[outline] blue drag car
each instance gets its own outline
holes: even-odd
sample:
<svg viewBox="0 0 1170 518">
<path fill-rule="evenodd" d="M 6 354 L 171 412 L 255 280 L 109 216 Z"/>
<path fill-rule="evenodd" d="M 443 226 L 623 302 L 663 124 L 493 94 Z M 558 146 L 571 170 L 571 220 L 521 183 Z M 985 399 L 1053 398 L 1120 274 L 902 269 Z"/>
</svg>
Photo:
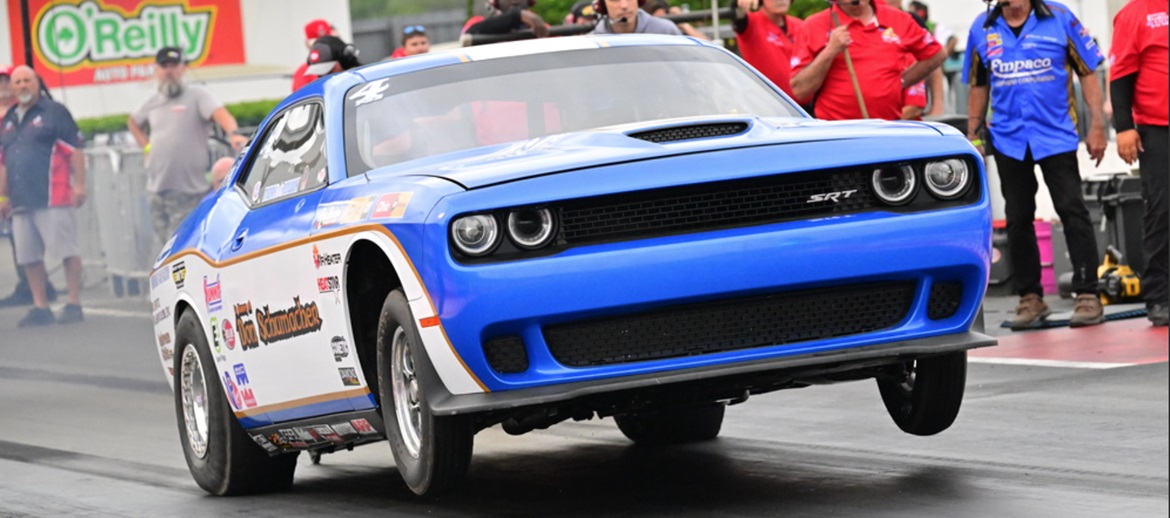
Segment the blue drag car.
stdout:
<svg viewBox="0 0 1170 518">
<path fill-rule="evenodd" d="M 719 433 L 726 406 L 778 389 L 873 378 L 896 425 L 910 434 L 933 435 L 951 426 L 963 400 L 968 349 L 995 344 L 983 331 L 980 308 L 989 268 L 991 220 L 983 162 L 962 134 L 946 126 L 919 122 L 815 121 L 756 72 L 724 49 L 682 37 L 625 36 L 562 38 L 485 46 L 414 57 L 330 76 L 295 93 L 269 116 L 221 189 L 208 197 L 164 247 L 151 279 L 159 357 L 173 386 L 180 437 L 193 478 L 209 493 L 234 494 L 288 488 L 301 450 L 317 454 L 387 439 L 406 484 L 418 495 L 436 495 L 457 483 L 468 469 L 476 432 L 497 425 L 516 435 L 571 419 L 611 418 L 635 443 L 660 444 L 712 439 Z"/>
</svg>

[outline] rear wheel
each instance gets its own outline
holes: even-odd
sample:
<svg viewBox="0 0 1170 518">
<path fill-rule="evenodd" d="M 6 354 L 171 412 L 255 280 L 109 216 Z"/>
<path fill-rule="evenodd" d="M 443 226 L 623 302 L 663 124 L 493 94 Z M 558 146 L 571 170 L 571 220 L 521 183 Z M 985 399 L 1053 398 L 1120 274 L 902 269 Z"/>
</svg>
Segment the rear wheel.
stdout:
<svg viewBox="0 0 1170 518">
<path fill-rule="evenodd" d="M 934 435 L 945 430 L 952 425 L 960 409 L 964 393 L 967 367 L 967 357 L 966 350 L 952 353 L 905 362 L 896 367 L 886 376 L 878 377 L 877 382 L 882 399 L 889 414 L 900 429 L 909 434 L 924 436 Z"/>
<path fill-rule="evenodd" d="M 622 434 L 639 445 L 651 445 L 674 444 L 712 440 L 718 436 L 725 413 L 725 405 L 721 403 L 713 403 L 699 406 L 672 408 L 635 412 L 613 416 Z"/>
<path fill-rule="evenodd" d="M 474 433 L 471 422 L 466 416 L 434 416 L 430 411 L 420 374 L 420 361 L 424 352 L 405 297 L 400 290 L 394 290 L 386 298 L 379 321 L 377 343 L 379 389 L 382 415 L 398 470 L 409 488 L 417 495 L 429 497 L 440 495 L 461 481 L 467 472 L 472 454 Z"/>
<path fill-rule="evenodd" d="M 185 311 L 180 318 L 176 330 L 177 351 L 174 368 L 175 405 L 180 439 L 189 469 L 198 485 L 213 495 L 235 495 L 285 490 L 292 486 L 297 457 L 295 453 L 272 457 L 251 439 L 234 417 L 225 395 L 203 331 L 193 311 Z"/>
</svg>

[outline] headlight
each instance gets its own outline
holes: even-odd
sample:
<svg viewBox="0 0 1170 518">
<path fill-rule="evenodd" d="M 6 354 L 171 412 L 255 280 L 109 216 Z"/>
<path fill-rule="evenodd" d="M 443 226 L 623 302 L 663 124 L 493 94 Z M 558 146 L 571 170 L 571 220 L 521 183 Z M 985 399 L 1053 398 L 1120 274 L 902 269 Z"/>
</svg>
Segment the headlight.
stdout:
<svg viewBox="0 0 1170 518">
<path fill-rule="evenodd" d="M 508 234 L 514 243 L 518 246 L 525 249 L 535 249 L 547 245 L 553 238 L 555 224 L 551 210 L 543 209 L 523 209 L 510 212 L 507 219 Z"/>
<path fill-rule="evenodd" d="M 900 205 L 909 201 L 915 195 L 917 188 L 916 176 L 912 166 L 908 165 L 888 167 L 873 170 L 872 183 L 875 194 L 884 202 L 890 205 Z"/>
<path fill-rule="evenodd" d="M 499 233 L 497 223 L 491 215 L 480 214 L 462 217 L 454 221 L 451 228 L 453 241 L 460 252 L 470 256 L 476 257 L 485 255 L 493 250 L 499 242 Z"/>
<path fill-rule="evenodd" d="M 925 182 L 928 189 L 934 196 L 944 200 L 956 198 L 963 195 L 971 184 L 971 176 L 970 171 L 965 162 L 959 159 L 949 159 L 944 161 L 930 162 L 925 167 Z"/>
</svg>

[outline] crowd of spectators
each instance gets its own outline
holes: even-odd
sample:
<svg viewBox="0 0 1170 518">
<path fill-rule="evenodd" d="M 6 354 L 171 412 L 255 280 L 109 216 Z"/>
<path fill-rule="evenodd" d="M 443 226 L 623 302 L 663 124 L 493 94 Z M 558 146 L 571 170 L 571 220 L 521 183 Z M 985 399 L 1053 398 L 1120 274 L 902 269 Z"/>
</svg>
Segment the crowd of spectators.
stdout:
<svg viewBox="0 0 1170 518">
<path fill-rule="evenodd" d="M 1105 99 L 1095 74 L 1104 57 L 1086 28 L 1066 6 L 1045 0 L 996 0 L 970 26 L 965 54 L 958 51 L 955 32 L 930 20 L 928 5 L 916 0 L 903 9 L 900 0 L 830 0 L 828 8 L 803 19 L 789 15 L 790 0 L 732 0 L 732 24 L 737 52 L 784 92 L 820 119 L 913 119 L 944 113 L 944 74 L 969 82 L 968 136 L 974 147 L 996 159 L 1003 193 L 1018 306 L 1010 325 L 1018 330 L 1035 326 L 1050 313 L 1043 299 L 1037 243 L 1032 223 L 1038 186 L 1032 169 L 1039 167 L 1064 227 L 1074 269 L 1076 305 L 1071 322 L 1075 328 L 1105 321 L 1097 291 L 1097 247 L 1080 186 L 1075 106 L 1068 85 L 1075 75 L 1091 121 L 1085 148 L 1098 165 L 1106 150 Z M 77 128 L 67 109 L 48 98 L 37 76 L 29 67 L 0 68 L 0 215 L 12 217 L 12 240 L 21 284 L 0 305 L 33 305 L 21 326 L 83 320 L 79 301 L 80 273 L 74 210 L 85 201 L 85 171 Z M 1167 211 L 1170 168 L 1167 157 L 1167 9 L 1166 0 L 1131 0 L 1115 19 L 1110 88 L 1119 155 L 1126 163 L 1142 162 L 1146 267 L 1142 277 L 1149 318 L 1156 325 L 1167 324 Z M 179 48 L 167 47 L 156 55 L 158 91 L 129 117 L 128 128 L 146 153 L 151 214 L 157 238 L 164 240 L 210 189 L 218 188 L 232 165 L 231 157 L 215 163 L 208 174 L 206 135 L 214 123 L 226 133 L 237 151 L 247 142 L 231 116 L 211 93 L 184 80 L 186 62 Z M 682 11 L 661 0 L 582 0 L 563 18 L 566 25 L 591 25 L 593 34 L 649 33 L 709 38 L 695 27 L 662 18 Z M 303 27 L 308 55 L 293 75 L 293 91 L 321 77 L 360 66 L 357 47 L 342 40 L 327 20 L 312 20 Z M 465 34 L 502 34 L 528 30 L 537 38 L 549 36 L 550 25 L 533 11 L 534 0 L 489 0 L 490 14 L 467 20 Z M 64 259 L 69 301 L 58 319 L 47 307 L 57 294 L 48 282 L 43 261 L 46 254 Z M 431 41 L 423 25 L 408 25 L 398 35 L 399 46 L 387 60 L 429 53 Z M 1032 66 L 1026 76 L 1002 71 L 1022 63 Z"/>
</svg>

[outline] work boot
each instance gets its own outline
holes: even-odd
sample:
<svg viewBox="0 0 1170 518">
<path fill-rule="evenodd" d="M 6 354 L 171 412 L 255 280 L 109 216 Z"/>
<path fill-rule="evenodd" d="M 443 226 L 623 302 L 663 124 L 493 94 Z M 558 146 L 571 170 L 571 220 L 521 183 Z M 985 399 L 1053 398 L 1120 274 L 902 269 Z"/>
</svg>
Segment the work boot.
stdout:
<svg viewBox="0 0 1170 518">
<path fill-rule="evenodd" d="M 81 306 L 76 304 L 67 304 L 64 308 L 60 316 L 56 321 L 60 324 L 65 324 L 77 322 L 82 322 L 84 319 L 83 312 Z"/>
<path fill-rule="evenodd" d="M 1072 318 L 1071 316 L 1069 324 L 1072 328 L 1095 325 L 1103 323 L 1105 319 L 1102 305 L 1097 295 L 1093 294 L 1081 294 L 1077 296 Z"/>
<path fill-rule="evenodd" d="M 1148 308 L 1147 316 L 1153 326 L 1167 326 L 1170 322 L 1170 305 L 1162 304 L 1154 304 Z"/>
<path fill-rule="evenodd" d="M 1016 309 L 1016 316 L 1009 321 L 1010 329 L 1017 330 L 1026 329 L 1038 327 L 1041 321 L 1049 316 L 1051 313 L 1048 306 L 1039 295 L 1033 294 L 1022 295 Z"/>
<path fill-rule="evenodd" d="M 56 321 L 51 310 L 47 308 L 41 308 L 33 307 L 18 323 L 18 327 L 31 327 L 52 325 Z"/>
</svg>

